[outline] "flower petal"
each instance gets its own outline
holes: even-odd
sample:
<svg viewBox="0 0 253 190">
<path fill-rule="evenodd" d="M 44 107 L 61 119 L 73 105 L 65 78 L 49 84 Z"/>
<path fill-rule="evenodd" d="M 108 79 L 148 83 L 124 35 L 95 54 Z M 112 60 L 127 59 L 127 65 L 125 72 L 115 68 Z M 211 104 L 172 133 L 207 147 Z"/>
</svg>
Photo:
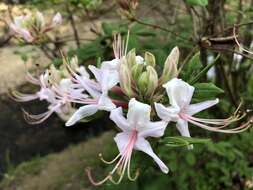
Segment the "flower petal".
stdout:
<svg viewBox="0 0 253 190">
<path fill-rule="evenodd" d="M 211 107 L 217 104 L 218 102 L 219 104 L 219 99 L 217 98 L 218 99 L 206 101 L 194 104 L 189 105 L 186 110 L 185 109 L 186 114 L 191 115 L 193 115 L 201 111 Z"/>
<path fill-rule="evenodd" d="M 150 121 L 150 118 L 151 106 L 140 102 L 136 100 L 134 99 L 136 98 L 132 98 L 129 102 L 127 117 L 127 120 L 131 126 L 134 126 L 138 127 L 137 124 L 140 126 L 142 126 L 146 123 Z"/>
<path fill-rule="evenodd" d="M 118 71 L 114 70 L 104 69 L 106 70 L 102 70 L 102 78 L 100 83 L 102 90 L 102 92 L 106 92 L 116 85 L 119 81 L 119 76 Z"/>
<path fill-rule="evenodd" d="M 139 133 L 137 134 L 141 137 L 145 137 L 143 138 L 148 137 L 160 137 L 164 135 L 164 132 L 168 123 L 168 122 L 163 121 L 160 121 L 156 122 L 149 122 L 142 128 L 138 128 Z"/>
<path fill-rule="evenodd" d="M 79 66 L 81 67 L 76 68 L 76 71 L 80 73 L 82 77 L 88 78 L 89 80 L 90 76 L 85 67 L 83 66 Z"/>
<path fill-rule="evenodd" d="M 189 137 L 190 137 L 190 135 L 188 127 L 188 122 L 182 119 L 179 119 L 177 122 L 176 126 L 182 136 Z"/>
<path fill-rule="evenodd" d="M 103 93 L 107 93 L 108 89 L 109 90 L 116 85 L 119 81 L 119 76 L 118 71 L 114 69 L 110 70 L 109 68 L 101 69 L 99 69 L 92 65 L 90 65 L 89 68 L 94 75 L 96 79 L 100 85 Z"/>
<path fill-rule="evenodd" d="M 136 62 L 136 64 L 145 64 L 144 59 L 142 56 L 137 55 L 135 58 Z"/>
<path fill-rule="evenodd" d="M 180 79 L 175 78 L 171 80 L 163 85 L 163 86 L 166 90 L 170 101 L 170 104 L 174 107 L 178 107 L 183 108 L 189 105 L 191 101 L 194 90 L 194 87 L 192 86 Z"/>
<path fill-rule="evenodd" d="M 97 68 L 93 65 L 89 65 L 88 67 L 95 77 L 98 82 L 101 83 L 102 78 L 102 74 L 100 70 L 100 69 Z"/>
<path fill-rule="evenodd" d="M 190 134 L 188 126 L 188 122 L 182 119 L 179 119 L 177 122 L 176 126 L 181 135 L 185 137 L 190 137 Z M 189 145 L 188 148 L 189 149 L 193 149 L 193 145 Z"/>
<path fill-rule="evenodd" d="M 63 79 L 61 79 L 60 83 L 59 81 L 59 86 L 62 91 L 64 92 L 68 92 L 72 86 L 73 84 L 71 80 L 72 79 L 65 78 Z"/>
<path fill-rule="evenodd" d="M 110 111 L 116 108 L 116 107 L 115 105 L 107 95 L 108 94 L 102 94 L 99 99 L 98 104 L 98 109 L 108 111 Z"/>
<path fill-rule="evenodd" d="M 167 108 L 161 104 L 159 103 L 154 103 L 156 112 L 157 112 L 158 117 L 165 121 L 169 122 L 172 121 L 177 121 L 179 118 L 178 114 L 180 111 L 181 110 L 177 107 L 173 107 L 171 106 Z"/>
<path fill-rule="evenodd" d="M 103 61 L 101 64 L 101 68 L 102 70 L 106 69 L 113 70 L 117 70 L 119 65 L 119 62 L 120 60 L 116 58 L 110 61 Z"/>
<path fill-rule="evenodd" d="M 149 143 L 148 141 L 141 137 L 138 137 L 134 148 L 137 150 L 143 151 L 144 152 L 153 158 L 154 160 L 158 165 L 162 171 L 163 172 L 167 174 L 169 171 L 168 167 L 163 163 L 157 155 L 153 152 L 152 148 Z"/>
<path fill-rule="evenodd" d="M 101 92 L 99 91 L 98 90 L 96 86 L 94 85 L 96 84 L 92 84 L 91 80 L 85 77 L 84 77 L 77 75 L 75 77 L 78 81 L 78 82 L 82 87 L 83 88 L 94 98 L 99 98 L 97 97 L 101 96 Z"/>
<path fill-rule="evenodd" d="M 80 107 L 71 117 L 66 123 L 65 126 L 71 126 L 73 125 L 78 121 L 84 118 L 92 115 L 96 113 L 98 109 L 98 106 L 96 105 L 87 105 Z"/>
<path fill-rule="evenodd" d="M 116 143 L 120 153 L 123 154 L 123 152 L 124 152 L 127 145 L 129 141 L 130 135 L 132 133 L 124 132 L 120 132 L 122 133 L 118 133 L 114 138 L 114 140 Z"/>
<path fill-rule="evenodd" d="M 111 111 L 110 116 L 110 118 L 117 126 L 118 127 L 123 131 L 129 131 L 130 129 L 130 127 L 126 119 L 123 115 L 122 108 L 120 107 L 118 108 L 117 108 Z"/>
</svg>

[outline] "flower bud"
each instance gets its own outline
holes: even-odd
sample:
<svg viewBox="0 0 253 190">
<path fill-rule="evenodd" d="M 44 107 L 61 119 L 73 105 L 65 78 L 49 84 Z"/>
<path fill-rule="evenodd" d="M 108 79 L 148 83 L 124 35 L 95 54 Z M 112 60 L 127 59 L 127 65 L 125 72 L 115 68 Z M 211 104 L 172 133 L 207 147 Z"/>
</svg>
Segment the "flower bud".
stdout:
<svg viewBox="0 0 253 190">
<path fill-rule="evenodd" d="M 149 65 L 153 67 L 155 67 L 156 62 L 155 61 L 155 57 L 152 53 L 148 52 L 145 52 L 145 58 L 144 58 L 147 65 Z"/>
<path fill-rule="evenodd" d="M 134 97 L 135 93 L 133 92 L 132 88 L 131 84 L 132 86 L 131 74 L 125 59 L 123 59 L 122 63 L 120 65 L 119 69 L 120 85 L 124 93 L 129 97 Z"/>
<path fill-rule="evenodd" d="M 69 63 L 71 67 L 71 68 L 75 69 L 78 68 L 78 57 L 76 55 L 70 59 L 70 63 Z"/>
<path fill-rule="evenodd" d="M 122 9 L 126 11 L 130 11 L 131 9 L 135 10 L 137 8 L 138 4 L 138 0 L 119 0 L 118 3 L 121 8 Z"/>
<path fill-rule="evenodd" d="M 49 70 L 49 75 L 50 81 L 59 82 L 60 82 L 61 78 L 62 78 L 61 75 L 60 71 L 56 69 L 54 65 L 52 64 L 51 63 Z"/>
<path fill-rule="evenodd" d="M 27 42 L 29 42 L 29 43 L 33 41 L 34 39 L 29 31 L 24 29 L 20 29 L 19 33 L 22 38 Z"/>
<path fill-rule="evenodd" d="M 179 51 L 178 47 L 174 47 L 169 55 L 166 60 L 164 64 L 164 67 L 162 75 L 160 79 L 159 80 L 159 84 L 161 85 L 165 83 L 171 79 L 177 77 L 178 73 L 177 67 L 179 58 Z"/>
<path fill-rule="evenodd" d="M 146 90 L 146 94 L 144 94 L 148 97 L 153 96 L 153 95 L 155 91 L 158 86 L 158 75 L 155 69 L 151 66 L 147 66 L 146 70 L 147 69 L 148 85 Z"/>
<path fill-rule="evenodd" d="M 60 13 L 59 12 L 54 16 L 52 22 L 53 20 L 53 25 L 56 26 L 61 24 L 62 22 L 62 17 Z"/>
<path fill-rule="evenodd" d="M 138 84 L 138 88 L 142 95 L 145 95 L 146 93 L 149 81 L 148 80 L 148 75 L 147 71 L 146 71 L 142 73 L 139 78 L 137 84 Z"/>
<path fill-rule="evenodd" d="M 131 68 L 132 68 L 132 66 L 136 64 L 136 54 L 135 49 L 131 49 L 133 50 L 129 51 L 126 57 L 128 67 Z"/>
<path fill-rule="evenodd" d="M 44 27 L 45 26 L 45 22 L 43 14 L 41 12 L 37 11 L 35 15 L 35 22 L 36 26 L 40 29 Z"/>
<path fill-rule="evenodd" d="M 143 70 L 144 66 L 143 64 L 135 64 L 131 69 L 131 73 L 134 80 L 135 81 L 137 81 L 139 77 Z"/>
</svg>

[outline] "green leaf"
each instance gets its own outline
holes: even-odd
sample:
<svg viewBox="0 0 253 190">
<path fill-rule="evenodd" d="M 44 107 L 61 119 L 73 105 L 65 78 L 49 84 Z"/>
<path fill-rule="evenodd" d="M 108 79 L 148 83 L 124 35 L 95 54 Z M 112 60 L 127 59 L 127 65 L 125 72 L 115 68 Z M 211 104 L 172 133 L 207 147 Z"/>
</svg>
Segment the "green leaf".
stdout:
<svg viewBox="0 0 253 190">
<path fill-rule="evenodd" d="M 208 0 L 188 0 L 186 1 L 189 5 L 196 6 L 207 6 L 208 4 Z"/>
<path fill-rule="evenodd" d="M 196 83 L 200 78 L 208 72 L 210 68 L 211 68 L 216 64 L 218 59 L 219 59 L 220 55 L 219 53 L 213 62 L 209 64 L 195 76 L 189 83 L 192 84 Z"/>
<path fill-rule="evenodd" d="M 112 25 L 111 24 L 103 22 L 101 26 L 102 26 L 103 31 L 106 35 L 110 35 L 111 36 L 113 32 L 113 30 L 116 28 L 112 27 Z"/>
<path fill-rule="evenodd" d="M 194 144 L 206 144 L 211 142 L 210 139 L 195 138 L 189 137 L 180 136 L 177 136 L 173 137 L 167 137 L 162 140 L 162 143 L 165 143 L 166 146 L 174 147 L 178 147 L 187 146 Z"/>
<path fill-rule="evenodd" d="M 196 163 L 196 159 L 194 154 L 189 152 L 190 153 L 187 153 L 185 158 L 187 163 L 191 166 L 192 166 Z"/>
<path fill-rule="evenodd" d="M 133 34 L 143 37 L 145 37 L 156 36 L 156 32 L 153 30 L 143 26 L 144 25 L 138 24 L 134 24 L 131 28 L 130 37 Z"/>
<path fill-rule="evenodd" d="M 212 83 L 197 83 L 193 86 L 195 87 L 195 92 L 193 96 L 194 99 L 203 100 L 211 99 L 212 98 L 216 98 L 217 95 L 220 94 L 224 93 L 224 91 Z"/>
<path fill-rule="evenodd" d="M 183 69 L 182 76 L 183 79 L 188 82 L 189 81 L 193 80 L 194 77 L 199 73 L 201 68 L 202 68 L 202 65 L 200 61 L 200 52 L 197 52 L 184 67 Z"/>
</svg>

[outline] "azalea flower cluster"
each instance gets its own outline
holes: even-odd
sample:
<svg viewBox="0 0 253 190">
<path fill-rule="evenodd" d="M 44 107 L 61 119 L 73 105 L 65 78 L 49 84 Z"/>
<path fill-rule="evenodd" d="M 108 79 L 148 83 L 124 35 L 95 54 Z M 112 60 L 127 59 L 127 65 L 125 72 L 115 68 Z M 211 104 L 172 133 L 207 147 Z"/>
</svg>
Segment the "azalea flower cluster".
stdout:
<svg viewBox="0 0 253 190">
<path fill-rule="evenodd" d="M 12 21 L 9 25 L 9 26 L 14 36 L 19 39 L 27 43 L 35 43 L 42 40 L 44 37 L 45 39 L 45 34 L 61 24 L 62 22 L 62 17 L 60 13 L 56 13 L 55 15 L 49 23 L 46 23 L 45 19 L 42 13 L 38 11 L 36 12 L 25 15 L 14 17 L 13 23 Z"/>
<path fill-rule="evenodd" d="M 116 36 L 113 46 L 115 58 L 110 61 L 103 61 L 100 66 L 89 65 L 88 69 L 83 66 L 79 66 L 77 56 L 71 59 L 63 58 L 64 65 L 59 70 L 52 66 L 47 70 L 37 79 L 30 74 L 27 75 L 28 81 L 40 87 L 36 94 L 25 94 L 17 92 L 13 92 L 13 97 L 18 101 L 46 100 L 49 104 L 46 112 L 37 115 L 33 115 L 24 111 L 26 120 L 33 124 L 41 123 L 54 113 L 58 114 L 62 119 L 66 121 L 66 126 L 71 126 L 85 119 L 91 119 L 99 110 L 110 112 L 110 118 L 115 124 L 121 132 L 116 135 L 114 139 L 118 147 L 119 153 L 112 161 L 106 161 L 101 154 L 100 157 L 103 162 L 107 164 L 111 164 L 116 163 L 111 172 L 102 180 L 97 182 L 93 178 L 91 174 L 91 170 L 87 168 L 87 173 L 90 180 L 94 185 L 100 185 L 109 180 L 116 184 L 120 183 L 126 172 L 129 180 L 135 180 L 139 174 L 138 169 L 133 177 L 131 174 L 131 159 L 133 150 L 141 151 L 150 156 L 159 167 L 163 173 L 168 173 L 169 170 L 165 163 L 156 155 L 147 139 L 149 137 L 158 138 L 162 138 L 167 128 L 175 121 L 176 127 L 181 135 L 186 137 L 190 137 L 188 123 L 201 128 L 215 132 L 232 133 L 237 133 L 246 130 L 249 126 L 248 124 L 233 128 L 226 128 L 232 123 L 239 120 L 241 117 L 237 111 L 230 117 L 225 119 L 210 119 L 195 117 L 194 115 L 217 104 L 220 100 L 216 99 L 192 104 L 191 103 L 195 88 L 178 77 L 179 75 L 178 65 L 179 55 L 179 49 L 175 47 L 166 59 L 163 70 L 160 77 L 155 69 L 156 61 L 153 54 L 146 52 L 143 57 L 136 54 L 134 49 L 128 52 L 120 36 Z M 117 180 L 114 179 L 115 175 L 119 175 Z M 194 148 L 190 146 L 187 148 Z"/>
</svg>

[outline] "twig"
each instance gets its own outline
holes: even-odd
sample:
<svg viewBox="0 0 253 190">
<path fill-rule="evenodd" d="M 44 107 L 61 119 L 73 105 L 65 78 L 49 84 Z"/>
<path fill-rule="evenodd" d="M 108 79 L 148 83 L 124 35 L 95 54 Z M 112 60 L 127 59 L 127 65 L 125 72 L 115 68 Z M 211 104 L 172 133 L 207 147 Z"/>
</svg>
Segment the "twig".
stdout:
<svg viewBox="0 0 253 190">
<path fill-rule="evenodd" d="M 230 26 L 224 29 L 222 32 L 216 33 L 210 36 L 210 37 L 219 35 L 219 34 L 227 32 L 233 30 L 234 26 L 236 28 L 244 27 L 242 26 L 248 26 L 253 24 L 253 21 L 251 21 L 247 22 L 238 24 L 233 24 L 233 26 Z"/>
<path fill-rule="evenodd" d="M 221 70 L 221 74 L 223 75 L 224 83 L 228 93 L 229 97 L 231 101 L 235 107 L 238 107 L 237 101 L 236 100 L 230 87 L 228 80 L 227 75 L 225 71 L 224 66 L 221 62 L 219 65 L 219 66 Z"/>
<path fill-rule="evenodd" d="M 66 4 L 66 8 L 68 13 L 70 22 L 73 30 L 76 43 L 77 47 L 80 48 L 80 43 L 79 36 L 77 30 L 75 21 L 73 17 L 72 11 L 70 9 L 68 2 Z"/>
<path fill-rule="evenodd" d="M 236 43 L 239 48 L 240 49 L 248 53 L 249 54 L 253 55 L 253 52 L 242 47 L 242 46 L 239 42 L 236 36 L 235 31 L 235 26 L 233 29 L 233 33 L 234 39 Z"/>
<path fill-rule="evenodd" d="M 241 55 L 249 59 L 252 59 L 253 61 L 253 57 L 246 54 L 242 54 L 244 53 L 231 49 L 225 48 L 220 48 L 206 47 L 207 49 L 217 52 L 221 52 L 219 51 L 234 53 Z"/>
<path fill-rule="evenodd" d="M 236 22 L 237 24 L 240 23 L 243 15 L 242 13 L 243 13 L 242 7 L 243 9 L 242 5 L 243 7 L 242 2 L 242 0 L 239 0 L 238 5 L 238 10 L 237 21 Z"/>
<path fill-rule="evenodd" d="M 137 17 L 133 17 L 132 16 L 131 21 L 136 22 L 143 25 L 151 27 L 155 29 L 158 29 L 172 34 L 183 40 L 187 41 L 191 43 L 193 43 L 192 40 L 189 39 L 181 36 L 177 33 L 166 28 L 162 27 L 161 26 L 149 23 L 147 23 L 136 18 Z"/>
<path fill-rule="evenodd" d="M 51 48 L 50 50 L 49 47 L 44 44 L 45 45 L 40 46 L 40 48 L 45 55 L 45 56 L 51 60 L 52 60 L 56 57 L 55 56 L 50 54 L 49 52 L 52 52 Z"/>
</svg>

